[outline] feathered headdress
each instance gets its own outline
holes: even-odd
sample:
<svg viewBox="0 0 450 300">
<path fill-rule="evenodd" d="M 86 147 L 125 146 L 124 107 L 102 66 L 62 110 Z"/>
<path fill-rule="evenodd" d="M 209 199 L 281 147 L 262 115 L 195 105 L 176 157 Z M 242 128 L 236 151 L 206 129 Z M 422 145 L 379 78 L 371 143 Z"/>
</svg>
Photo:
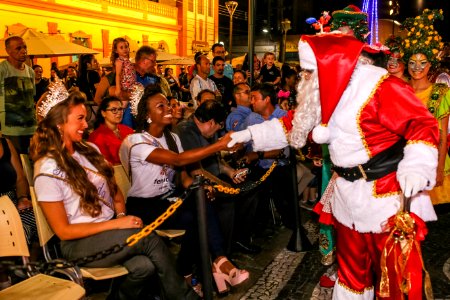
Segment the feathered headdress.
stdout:
<svg viewBox="0 0 450 300">
<path fill-rule="evenodd" d="M 405 62 L 407 62 L 413 54 L 421 53 L 425 55 L 430 62 L 435 66 L 440 60 L 439 52 L 443 49 L 444 45 L 441 37 L 432 24 L 436 20 L 443 20 L 443 13 L 442 9 L 435 9 L 433 10 L 425 9 L 421 15 L 414 18 L 407 18 L 402 24 L 402 29 L 406 29 L 408 33 L 402 44 L 403 50 L 401 54 Z"/>
<path fill-rule="evenodd" d="M 47 95 L 38 103 L 36 111 L 38 116 L 44 119 L 52 107 L 68 98 L 69 94 L 66 88 L 61 80 L 57 79 L 56 81 L 51 83 L 48 87 Z"/>
</svg>

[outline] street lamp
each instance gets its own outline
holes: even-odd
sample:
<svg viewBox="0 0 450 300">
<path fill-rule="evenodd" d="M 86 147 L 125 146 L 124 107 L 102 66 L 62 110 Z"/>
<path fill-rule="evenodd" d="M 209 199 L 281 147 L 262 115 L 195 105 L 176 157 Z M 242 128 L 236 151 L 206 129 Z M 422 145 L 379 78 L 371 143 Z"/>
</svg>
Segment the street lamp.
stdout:
<svg viewBox="0 0 450 300">
<path fill-rule="evenodd" d="M 286 45 L 286 41 L 287 31 L 291 29 L 291 21 L 286 18 L 285 18 L 281 23 L 283 34 L 283 44 L 281 56 L 281 62 L 283 62 L 284 64 L 285 59 Z"/>
<path fill-rule="evenodd" d="M 233 19 L 233 15 L 238 5 L 239 4 L 235 1 L 228 1 L 224 3 L 229 13 L 230 17 L 229 37 L 229 48 L 228 50 L 230 59 L 230 63 L 231 63 L 232 57 L 232 37 Z"/>
<path fill-rule="evenodd" d="M 398 16 L 400 7 L 398 1 L 399 0 L 391 0 L 387 3 L 389 4 L 390 11 L 389 9 L 389 14 L 392 18 L 392 35 L 394 35 L 395 27 L 395 16 Z"/>
</svg>

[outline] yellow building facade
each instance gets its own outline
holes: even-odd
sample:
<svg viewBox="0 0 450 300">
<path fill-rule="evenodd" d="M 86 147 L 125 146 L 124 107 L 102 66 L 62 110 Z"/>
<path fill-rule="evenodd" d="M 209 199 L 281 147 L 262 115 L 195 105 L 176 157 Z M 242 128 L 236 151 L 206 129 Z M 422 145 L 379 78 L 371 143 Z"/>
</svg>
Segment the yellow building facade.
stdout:
<svg viewBox="0 0 450 300">
<path fill-rule="evenodd" d="M 2 38 L 17 33 L 24 27 L 28 27 L 49 35 L 60 35 L 67 41 L 83 45 L 100 53 L 96 56 L 99 61 L 107 61 L 111 53 L 112 40 L 117 37 L 126 37 L 130 42 L 131 51 L 134 51 L 142 45 L 148 45 L 165 52 L 185 56 L 189 56 L 200 50 L 207 51 L 218 39 L 218 0 L 161 0 L 157 1 L 139 0 L 35 0 L 31 1 L 15 0 L 1 0 L 0 5 L 0 27 L 3 31 Z M 44 66 L 44 73 L 48 76 L 51 62 L 56 61 L 60 66 L 76 60 L 75 57 L 39 58 L 33 62 Z"/>
</svg>

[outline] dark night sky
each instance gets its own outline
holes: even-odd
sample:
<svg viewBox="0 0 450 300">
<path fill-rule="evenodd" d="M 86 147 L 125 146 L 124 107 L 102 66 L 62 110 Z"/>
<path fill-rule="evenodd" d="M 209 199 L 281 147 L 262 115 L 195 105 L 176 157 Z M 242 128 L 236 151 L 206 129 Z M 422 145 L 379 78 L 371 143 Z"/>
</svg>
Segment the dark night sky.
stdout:
<svg viewBox="0 0 450 300">
<path fill-rule="evenodd" d="M 265 20 L 268 20 L 274 33 L 280 32 L 276 20 L 281 14 L 277 8 L 281 6 L 283 9 L 283 16 L 289 18 L 293 24 L 294 29 L 288 33 L 291 34 L 314 33 L 305 22 L 306 17 L 313 17 L 318 18 L 323 10 L 327 10 L 331 12 L 345 7 L 351 3 L 362 8 L 363 0 L 357 0 L 353 1 L 347 0 L 256 0 L 257 9 L 256 26 L 262 26 Z M 450 0 L 398 0 L 400 7 L 400 15 L 395 19 L 401 22 L 408 17 L 413 17 L 421 13 L 424 8 L 434 9 L 435 8 L 442 8 L 444 11 L 444 21 L 438 21 L 434 24 L 446 42 L 450 42 Z M 388 0 L 378 0 L 379 18 L 390 18 L 388 12 Z M 235 20 L 237 24 L 235 34 L 239 34 L 246 35 L 247 28 L 245 20 Z M 221 20 L 220 31 L 228 31 L 227 28 L 229 20 L 226 16 L 221 16 Z M 248 0 L 238 0 L 239 5 L 237 9 L 241 11 L 247 11 L 248 4 Z M 219 3 L 223 5 L 226 0 L 220 0 Z M 269 11 L 271 13 L 269 18 Z"/>
</svg>

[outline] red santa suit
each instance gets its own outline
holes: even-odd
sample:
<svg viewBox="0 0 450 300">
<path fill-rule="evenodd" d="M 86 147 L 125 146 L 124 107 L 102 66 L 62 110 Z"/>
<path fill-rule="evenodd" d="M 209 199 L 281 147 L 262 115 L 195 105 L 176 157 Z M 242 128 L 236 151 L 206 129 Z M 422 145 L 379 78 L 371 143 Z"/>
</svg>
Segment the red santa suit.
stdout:
<svg viewBox="0 0 450 300">
<path fill-rule="evenodd" d="M 388 219 L 396 214 L 401 208 L 400 194 L 402 193 L 399 183 L 409 179 L 412 174 L 426 181 L 424 189 L 431 189 L 435 183 L 437 159 L 438 127 L 436 121 L 415 96 L 413 91 L 407 84 L 395 77 L 388 75 L 386 70 L 375 66 L 357 63 L 363 44 L 353 38 L 337 35 L 322 35 L 320 36 L 303 36 L 299 44 L 299 51 L 302 68 L 318 71 L 322 124 L 313 129 L 313 139 L 318 143 L 328 143 L 332 162 L 335 166 L 343 168 L 354 168 L 367 162 L 373 157 L 394 145 L 402 138 L 406 140 L 403 157 L 396 170 L 376 180 L 366 180 L 362 178 L 352 181 L 339 176 L 336 180 L 331 200 L 331 207 L 337 233 L 337 243 L 338 277 L 333 294 L 333 299 L 374 299 L 374 291 L 373 272 L 380 278 L 380 269 L 379 264 L 382 250 L 389 233 L 383 231 Z M 287 131 L 292 128 L 292 112 L 285 119 L 268 121 L 248 128 L 255 151 L 284 148 L 288 143 Z M 437 218 L 427 192 L 415 194 L 411 202 L 411 211 L 424 221 L 431 221 Z M 421 266 L 417 251 L 411 251 L 411 264 L 406 267 L 411 274 L 412 280 L 409 299 L 421 299 Z M 400 299 L 401 294 L 396 286 L 395 271 L 393 267 L 389 269 L 391 287 L 389 296 L 393 299 Z M 242 137 L 246 133 L 236 133 L 231 138 Z"/>
</svg>

